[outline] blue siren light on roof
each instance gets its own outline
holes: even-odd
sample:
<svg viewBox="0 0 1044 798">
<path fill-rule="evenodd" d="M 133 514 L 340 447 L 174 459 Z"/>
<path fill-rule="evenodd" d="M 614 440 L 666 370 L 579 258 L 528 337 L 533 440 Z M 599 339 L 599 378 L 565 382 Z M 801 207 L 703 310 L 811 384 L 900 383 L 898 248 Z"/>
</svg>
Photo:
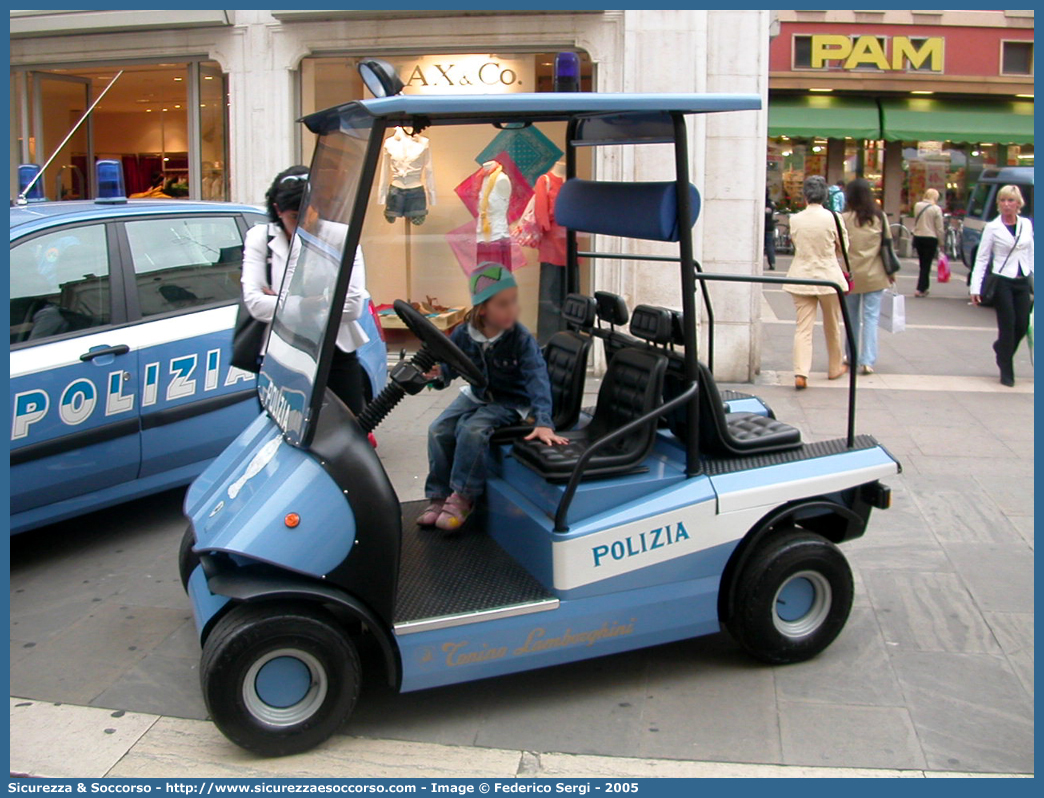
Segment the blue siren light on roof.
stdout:
<svg viewBox="0 0 1044 798">
<path fill-rule="evenodd" d="M 556 92 L 575 92 L 580 91 L 580 60 L 577 54 L 573 52 L 561 52 L 556 55 L 554 65 L 554 88 Z"/>
<path fill-rule="evenodd" d="M 26 193 L 26 188 L 33 180 L 41 170 L 40 164 L 19 164 L 18 170 L 19 196 L 24 195 L 27 202 L 44 201 L 46 198 L 43 191 L 43 183 L 42 179 L 38 180 L 33 184 L 28 193 Z"/>
<path fill-rule="evenodd" d="M 127 199 L 121 165 L 117 160 L 99 160 L 96 164 L 96 174 L 98 191 L 97 202 L 102 203 L 125 203 Z"/>
</svg>

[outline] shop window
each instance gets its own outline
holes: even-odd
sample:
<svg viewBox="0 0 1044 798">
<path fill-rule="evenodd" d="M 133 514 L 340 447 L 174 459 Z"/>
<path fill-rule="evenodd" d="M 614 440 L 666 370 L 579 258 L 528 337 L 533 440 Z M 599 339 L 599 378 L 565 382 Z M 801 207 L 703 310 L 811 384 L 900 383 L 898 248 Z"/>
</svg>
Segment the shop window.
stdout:
<svg viewBox="0 0 1044 798">
<path fill-rule="evenodd" d="M 48 338 L 66 333 L 110 324 L 110 273 L 105 229 L 102 224 L 65 229 L 33 238 L 12 248 L 10 255 L 10 298 L 11 344 Z"/>
<path fill-rule="evenodd" d="M 793 69 L 811 69 L 812 37 L 809 35 L 795 35 L 793 38 Z"/>
<path fill-rule="evenodd" d="M 905 70 L 913 72 L 928 72 L 930 73 L 938 71 L 932 69 L 932 58 L 925 57 L 920 66 L 915 66 L 908 57 L 904 57 L 902 66 Z M 910 42 L 912 49 L 919 53 L 929 40 L 926 38 L 917 38 L 911 37 Z"/>
<path fill-rule="evenodd" d="M 1003 41 L 1002 46 L 1002 58 L 1001 73 L 1008 75 L 1033 75 L 1033 41 Z"/>
<path fill-rule="evenodd" d="M 851 67 L 850 71 L 862 71 L 881 72 L 881 66 L 871 63 L 864 63 L 862 62 Z M 881 53 L 887 53 L 887 37 L 878 36 L 876 37 Z"/>
<path fill-rule="evenodd" d="M 134 221 L 125 223 L 135 273 L 142 316 L 146 317 L 235 301 L 239 299 L 243 249 L 243 242 L 236 219 L 230 216 L 214 217 L 189 217 Z"/>
<path fill-rule="evenodd" d="M 551 209 L 548 190 L 556 191 L 564 157 L 566 122 L 540 123 L 520 130 L 500 130 L 491 125 L 439 125 L 412 135 L 412 130 L 389 130 L 366 218 L 361 245 L 366 264 L 367 287 L 393 346 L 411 343 L 390 305 L 396 298 L 411 301 L 444 330 L 460 322 L 471 303 L 467 280 L 479 262 L 505 263 L 519 284 L 521 321 L 543 342 L 562 324 L 553 299 L 570 290 L 591 291 L 590 264 L 583 264 L 579 274 L 567 275 L 560 249 L 548 238 L 542 246 L 515 233 L 522 213 L 535 194 L 545 211 Z M 405 94 L 481 94 L 551 91 L 555 53 L 551 53 L 452 54 L 389 57 L 406 85 Z M 308 113 L 366 96 L 352 56 L 305 58 L 301 65 L 301 112 Z M 578 176 L 591 178 L 594 147 L 578 150 Z M 313 156 L 315 138 L 303 131 L 299 160 L 316 168 Z M 593 66 L 588 55 L 581 53 L 581 89 L 593 89 Z"/>
<path fill-rule="evenodd" d="M 565 230 L 553 222 L 553 202 L 564 176 L 565 122 L 535 124 L 527 128 L 499 130 L 492 125 L 438 125 L 413 136 L 403 128 L 388 130 L 360 244 L 367 264 L 367 285 L 386 330 L 395 331 L 402 326 L 389 306 L 396 298 L 412 301 L 439 326 L 446 329 L 460 322 L 471 303 L 468 280 L 481 263 L 499 264 L 510 270 L 518 284 L 522 323 L 543 343 L 562 326 L 558 308 L 571 280 L 579 280 L 574 289 L 590 292 L 589 274 L 568 275 L 565 263 Z M 589 179 L 594 147 L 578 150 L 578 175 Z M 535 219 L 551 226 L 541 232 L 519 223 L 529 206 Z M 581 250 L 591 247 L 584 241 Z"/>
<path fill-rule="evenodd" d="M 100 158 L 120 161 L 128 194 L 133 197 L 228 199 L 227 156 L 228 145 L 227 104 L 227 79 L 216 62 L 193 63 L 110 64 L 91 68 L 53 68 L 29 72 L 25 77 L 26 139 L 12 156 L 12 163 L 26 161 L 40 163 L 48 158 L 91 101 L 99 96 L 119 70 L 123 71 L 86 122 L 63 149 L 44 175 L 43 186 L 49 199 L 81 199 L 93 196 L 93 163 Z M 199 104 L 200 135 L 194 141 L 188 114 L 190 101 Z M 190 154 L 197 158 L 199 183 L 192 185 Z M 21 136 L 22 130 L 12 130 L 13 135 Z"/>
</svg>

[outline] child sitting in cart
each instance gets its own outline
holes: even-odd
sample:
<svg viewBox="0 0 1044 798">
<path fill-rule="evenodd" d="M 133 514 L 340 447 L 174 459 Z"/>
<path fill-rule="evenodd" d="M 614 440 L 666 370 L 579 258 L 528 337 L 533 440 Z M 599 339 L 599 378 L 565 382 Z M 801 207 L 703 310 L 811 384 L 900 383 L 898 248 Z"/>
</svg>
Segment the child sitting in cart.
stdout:
<svg viewBox="0 0 1044 798">
<path fill-rule="evenodd" d="M 466 384 L 459 395 L 428 429 L 429 473 L 424 490 L 430 502 L 417 523 L 449 531 L 459 529 L 473 509 L 475 502 L 484 490 L 490 437 L 496 429 L 532 417 L 536 423 L 526 440 L 537 439 L 548 445 L 569 443 L 554 432 L 550 383 L 546 365 L 534 336 L 519 322 L 518 285 L 508 268 L 488 261 L 479 265 L 469 279 L 472 307 L 464 321 L 451 333 L 451 340 L 471 359 L 487 379 L 487 395 L 480 397 Z M 439 364 L 428 375 L 440 389 L 446 387 L 456 374 L 447 364 Z"/>
</svg>

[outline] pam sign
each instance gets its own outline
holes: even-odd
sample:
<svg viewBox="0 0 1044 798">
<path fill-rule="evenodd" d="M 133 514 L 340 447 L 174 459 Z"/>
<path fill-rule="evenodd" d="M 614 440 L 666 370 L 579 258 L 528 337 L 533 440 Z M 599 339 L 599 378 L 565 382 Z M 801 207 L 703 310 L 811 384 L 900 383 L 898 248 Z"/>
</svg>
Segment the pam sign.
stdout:
<svg viewBox="0 0 1044 798">
<path fill-rule="evenodd" d="M 810 68 L 817 69 L 839 68 L 846 70 L 861 68 L 874 68 L 885 71 L 899 71 L 907 68 L 924 69 L 934 72 L 942 72 L 944 63 L 944 37 L 935 37 L 915 39 L 905 36 L 882 38 L 872 35 L 817 34 L 810 36 Z"/>
</svg>

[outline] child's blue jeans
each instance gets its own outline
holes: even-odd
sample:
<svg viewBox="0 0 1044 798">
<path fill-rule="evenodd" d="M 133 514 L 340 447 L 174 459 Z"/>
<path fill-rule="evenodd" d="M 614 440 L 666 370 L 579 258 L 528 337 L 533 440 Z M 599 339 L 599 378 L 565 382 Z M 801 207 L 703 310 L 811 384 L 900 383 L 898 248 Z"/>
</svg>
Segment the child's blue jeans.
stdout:
<svg viewBox="0 0 1044 798">
<path fill-rule="evenodd" d="M 489 450 L 489 439 L 497 428 L 521 421 L 516 409 L 495 403 L 480 404 L 464 395 L 459 395 L 431 425 L 428 436 L 429 473 L 425 486 L 425 494 L 430 499 L 445 499 L 454 491 L 470 500 L 476 499 L 484 491 Z"/>
</svg>

